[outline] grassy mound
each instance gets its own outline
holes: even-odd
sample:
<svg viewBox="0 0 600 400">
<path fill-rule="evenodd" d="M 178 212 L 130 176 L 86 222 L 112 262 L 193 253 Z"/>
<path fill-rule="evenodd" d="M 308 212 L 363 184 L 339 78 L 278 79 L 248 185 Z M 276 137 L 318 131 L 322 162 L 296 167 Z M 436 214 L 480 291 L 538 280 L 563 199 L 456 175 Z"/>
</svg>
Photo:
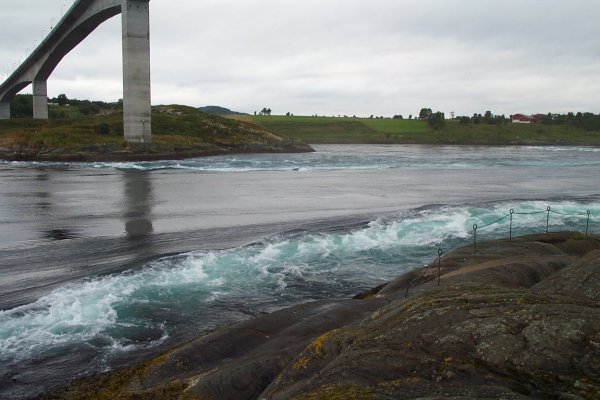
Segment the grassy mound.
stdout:
<svg viewBox="0 0 600 400">
<path fill-rule="evenodd" d="M 220 154 L 230 152 L 290 152 L 311 151 L 310 147 L 298 142 L 280 137 L 264 127 L 252 121 L 240 121 L 223 118 L 205 113 L 191 107 L 176 105 L 152 107 L 152 144 L 143 145 L 127 143 L 123 136 L 123 116 L 120 110 L 108 111 L 100 115 L 87 116 L 79 114 L 74 107 L 69 108 L 69 114 L 65 118 L 44 120 L 20 119 L 0 120 L 0 157 L 7 159 L 50 160 L 79 160 L 114 159 L 118 152 L 118 158 L 127 159 L 126 154 L 136 153 L 136 158 L 142 159 L 144 154 L 154 153 L 149 159 L 180 157 Z"/>
<path fill-rule="evenodd" d="M 216 117 L 187 106 L 172 105 L 153 107 L 152 118 L 152 141 L 156 144 L 180 145 L 201 144 L 234 145 L 242 143 L 265 143 L 284 140 L 257 124 L 247 121 L 238 121 Z M 123 138 L 122 111 L 116 111 L 106 115 L 86 116 L 76 116 L 72 118 L 44 120 L 20 119 L 0 120 L 0 147 L 60 147 L 83 146 L 101 143 L 127 146 Z"/>
</svg>

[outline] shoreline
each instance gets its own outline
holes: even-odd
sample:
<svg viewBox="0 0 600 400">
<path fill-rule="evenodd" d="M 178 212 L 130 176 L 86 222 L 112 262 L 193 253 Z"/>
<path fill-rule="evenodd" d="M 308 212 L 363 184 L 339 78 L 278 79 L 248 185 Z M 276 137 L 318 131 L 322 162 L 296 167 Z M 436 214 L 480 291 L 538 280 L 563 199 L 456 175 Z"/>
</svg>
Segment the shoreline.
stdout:
<svg viewBox="0 0 600 400">
<path fill-rule="evenodd" d="M 22 149 L 0 148 L 0 159 L 6 161 L 30 161 L 53 162 L 112 162 L 145 161 L 176 160 L 232 154 L 285 153 L 305 153 L 314 152 L 313 148 L 309 145 L 297 142 L 281 142 L 283 143 L 257 144 L 246 144 L 231 146 L 206 145 L 174 147 L 151 145 L 146 149 L 141 144 L 126 150 L 120 149 L 116 146 L 104 145 L 83 146 L 68 148 L 34 148 Z"/>
<path fill-rule="evenodd" d="M 211 332 L 176 346 L 154 358 L 126 368 L 77 380 L 48 398 L 92 399 L 107 396 L 130 398 L 160 394 L 161 398 L 197 398 L 324 399 L 414 398 L 448 393 L 470 399 L 485 397 L 527 398 L 559 393 L 585 399 L 600 395 L 600 379 L 591 372 L 599 369 L 592 361 L 600 356 L 600 348 L 594 347 L 600 327 L 600 237 L 591 235 L 588 239 L 577 233 L 564 232 L 488 241 L 479 244 L 476 256 L 469 244 L 444 256 L 440 271 L 441 287 L 437 285 L 438 263 L 415 269 L 351 299 L 324 300 L 301 304 Z M 571 337 L 576 329 L 579 340 Z"/>
</svg>

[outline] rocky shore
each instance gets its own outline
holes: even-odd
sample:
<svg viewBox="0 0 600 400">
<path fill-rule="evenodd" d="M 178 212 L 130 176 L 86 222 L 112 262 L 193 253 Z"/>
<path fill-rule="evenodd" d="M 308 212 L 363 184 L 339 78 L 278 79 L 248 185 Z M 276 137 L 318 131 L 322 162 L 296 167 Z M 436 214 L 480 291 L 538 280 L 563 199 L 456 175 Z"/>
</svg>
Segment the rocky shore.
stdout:
<svg viewBox="0 0 600 400">
<path fill-rule="evenodd" d="M 309 145 L 299 142 L 281 140 L 268 143 L 245 143 L 226 145 L 206 144 L 175 146 L 147 145 L 129 145 L 125 148 L 115 144 L 102 144 L 85 146 L 40 148 L 30 147 L 0 148 L 0 159 L 8 161 L 41 161 L 64 162 L 106 162 L 139 161 L 176 160 L 190 158 L 230 154 L 257 153 L 301 153 L 314 151 Z"/>
<path fill-rule="evenodd" d="M 474 254 L 472 246 L 463 247 L 443 257 L 438 279 L 438 263 L 414 270 L 353 299 L 311 302 L 275 312 L 195 339 L 142 364 L 117 371 L 75 381 L 67 389 L 46 398 L 83 399 L 117 398 L 122 399 L 312 399 L 600 399 L 600 237 L 586 237 L 573 233 L 557 233 L 481 243 Z"/>
</svg>

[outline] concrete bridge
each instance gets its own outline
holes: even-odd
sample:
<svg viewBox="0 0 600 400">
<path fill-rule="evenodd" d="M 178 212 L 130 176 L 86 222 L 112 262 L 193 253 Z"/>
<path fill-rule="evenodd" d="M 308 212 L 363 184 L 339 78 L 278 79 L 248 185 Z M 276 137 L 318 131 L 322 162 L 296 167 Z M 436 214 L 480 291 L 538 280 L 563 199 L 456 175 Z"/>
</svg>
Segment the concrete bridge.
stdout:
<svg viewBox="0 0 600 400">
<path fill-rule="evenodd" d="M 149 0 L 77 0 L 46 38 L 0 87 L 0 119 L 10 119 L 10 101 L 18 93 L 31 84 L 33 85 L 33 114 L 36 119 L 48 119 L 47 88 L 47 80 L 63 58 L 101 24 L 116 15 L 122 14 L 123 83 L 123 96 L 124 132 L 125 140 L 130 142 L 147 143 L 151 142 L 151 95 L 150 72 L 149 11 Z"/>
</svg>

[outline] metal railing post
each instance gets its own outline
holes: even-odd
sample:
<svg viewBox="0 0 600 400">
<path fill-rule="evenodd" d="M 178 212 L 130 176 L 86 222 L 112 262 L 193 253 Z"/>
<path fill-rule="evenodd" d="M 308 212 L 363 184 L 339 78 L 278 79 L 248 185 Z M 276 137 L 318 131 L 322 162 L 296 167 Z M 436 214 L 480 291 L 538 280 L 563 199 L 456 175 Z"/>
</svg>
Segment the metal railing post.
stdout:
<svg viewBox="0 0 600 400">
<path fill-rule="evenodd" d="M 477 251 L 477 228 L 478 228 L 477 224 L 474 224 L 473 227 L 474 246 L 474 255 L 476 255 Z"/>
<path fill-rule="evenodd" d="M 509 240 L 512 241 L 512 227 L 513 219 L 514 209 L 510 209 L 510 218 L 509 235 Z"/>
<path fill-rule="evenodd" d="M 588 238 L 589 226 L 591 211 L 589 210 L 587 210 L 587 215 L 586 232 L 586 238 Z"/>
<path fill-rule="evenodd" d="M 443 250 L 442 249 L 438 249 L 438 280 L 437 284 L 438 288 L 440 286 L 441 272 L 441 259 L 443 252 Z"/>
</svg>

